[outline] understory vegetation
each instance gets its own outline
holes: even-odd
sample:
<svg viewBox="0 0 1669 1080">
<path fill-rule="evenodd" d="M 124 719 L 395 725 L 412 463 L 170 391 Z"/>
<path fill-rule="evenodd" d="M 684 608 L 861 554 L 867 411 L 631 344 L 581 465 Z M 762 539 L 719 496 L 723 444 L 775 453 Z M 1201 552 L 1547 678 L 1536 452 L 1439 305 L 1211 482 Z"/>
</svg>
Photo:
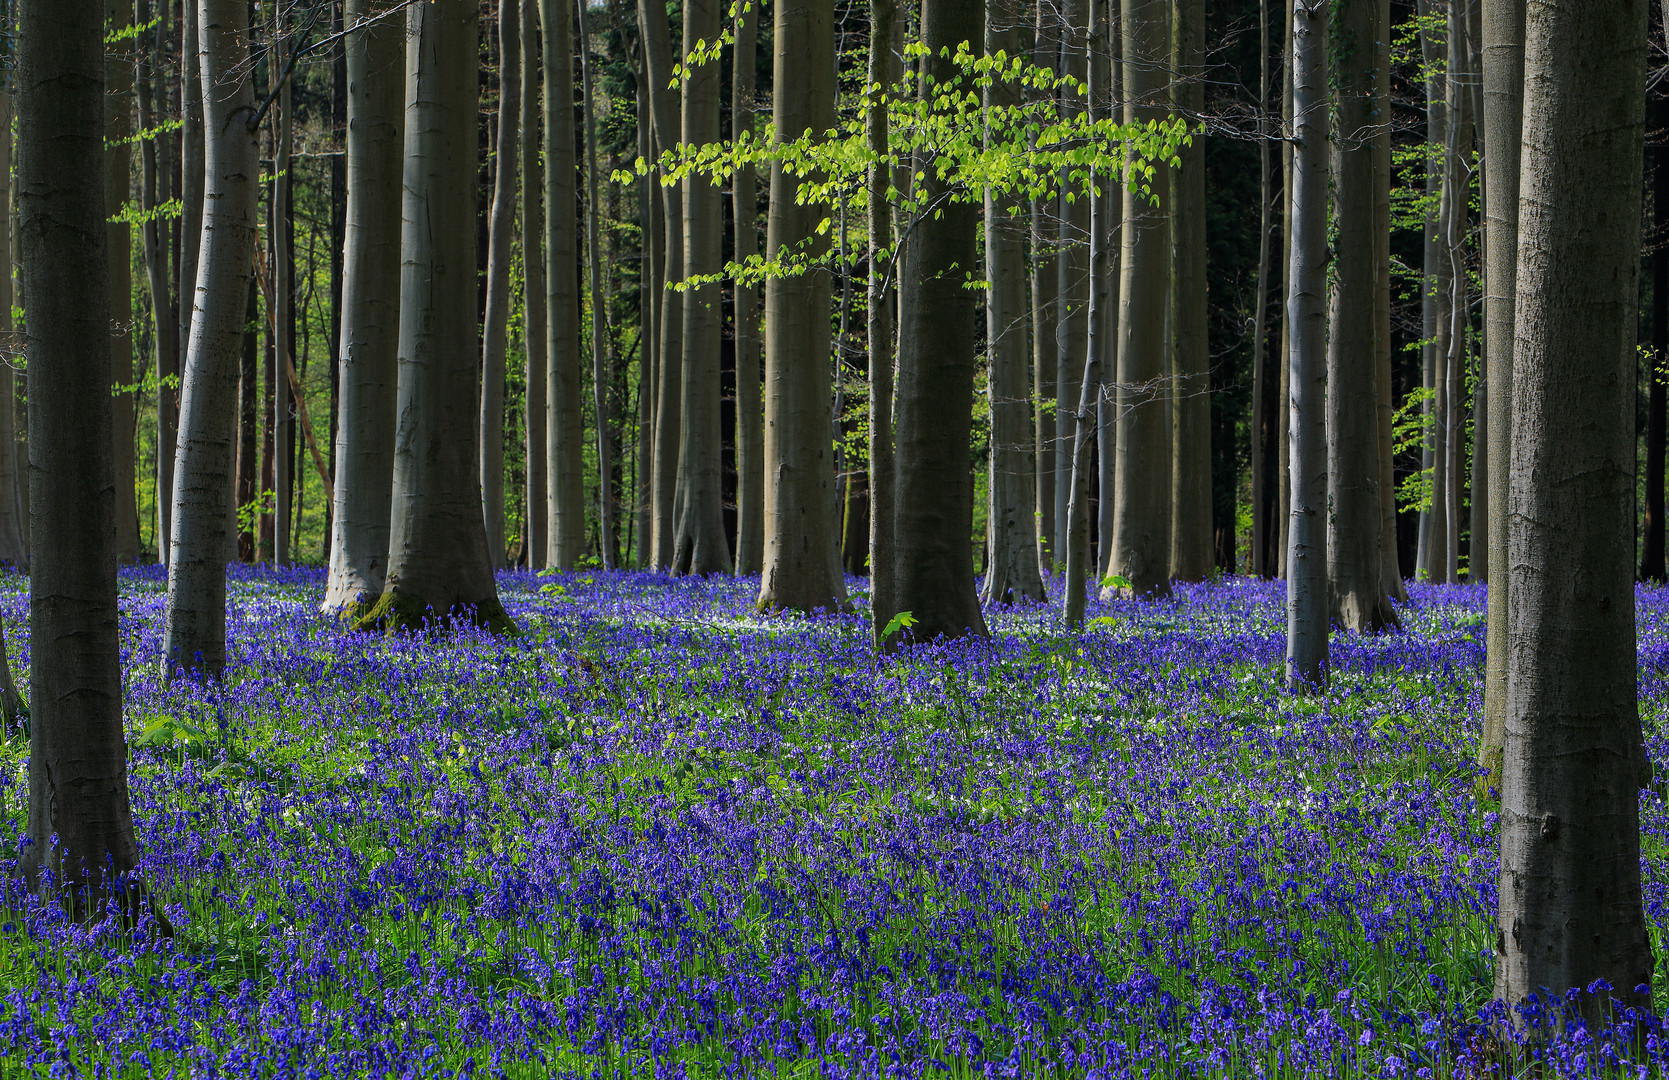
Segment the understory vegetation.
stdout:
<svg viewBox="0 0 1669 1080">
<path fill-rule="evenodd" d="M 322 571 L 241 570 L 232 584 L 225 682 L 159 684 L 163 572 L 124 571 L 122 617 L 127 727 L 142 873 L 176 931 L 170 940 L 113 919 L 82 926 L 15 894 L 0 931 L 0 1062 L 58 1076 L 962 1077 L 993 1076 L 1416 1076 L 1624 1073 L 1669 1062 L 1659 1021 L 1627 1015 L 1602 1033 L 1571 1026 L 1549 1044 L 1504 1047 L 1491 998 L 1498 836 L 1475 766 L 1484 630 L 1482 587 L 1412 585 L 1402 634 L 1334 638 L 1332 690 L 1316 699 L 1284 694 L 1284 585 L 1236 579 L 1179 588 L 1174 600 L 1093 602 L 1083 631 L 1064 633 L 1049 608 L 989 609 L 993 637 L 876 655 L 856 578 L 857 611 L 812 617 L 752 615 L 756 581 L 633 573 L 504 574 L 499 593 L 522 633 L 374 637 L 318 616 Z M 1640 589 L 1641 706 L 1652 760 L 1665 769 L 1669 589 Z M 1642 793 L 1647 914 L 1661 965 L 1669 916 L 1669 814 L 1659 791 Z M 0 745 L 6 851 L 24 831 L 26 738 Z M 26 580 L 5 577 L 0 601 L 15 664 L 28 668 Z"/>
</svg>

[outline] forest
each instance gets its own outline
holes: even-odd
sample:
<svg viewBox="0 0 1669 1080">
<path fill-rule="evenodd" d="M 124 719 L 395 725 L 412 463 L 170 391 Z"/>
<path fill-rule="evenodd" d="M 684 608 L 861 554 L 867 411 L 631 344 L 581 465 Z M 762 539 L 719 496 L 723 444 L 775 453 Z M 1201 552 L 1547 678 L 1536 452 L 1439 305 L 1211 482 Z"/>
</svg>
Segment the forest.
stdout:
<svg viewBox="0 0 1669 1080">
<path fill-rule="evenodd" d="M 0 0 L 0 852 L 0 1077 L 1645 1077 L 1669 1073 L 1669 652 L 1669 0 L 489 0 Z"/>
</svg>

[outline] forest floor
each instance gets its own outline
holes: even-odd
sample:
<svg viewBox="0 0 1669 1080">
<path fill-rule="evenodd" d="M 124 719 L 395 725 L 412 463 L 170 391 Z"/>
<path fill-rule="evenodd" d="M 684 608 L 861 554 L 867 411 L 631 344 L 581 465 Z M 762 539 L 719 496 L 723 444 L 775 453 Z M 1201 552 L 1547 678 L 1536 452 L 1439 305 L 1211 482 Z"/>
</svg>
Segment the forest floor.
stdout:
<svg viewBox="0 0 1669 1080">
<path fill-rule="evenodd" d="M 1085 631 L 1064 635 L 1047 608 L 992 613 L 992 639 L 876 657 L 862 615 L 755 618 L 753 582 L 630 574 L 504 575 L 500 589 L 523 634 L 386 639 L 353 633 L 317 615 L 322 571 L 239 571 L 232 585 L 230 664 L 224 685 L 158 685 L 163 596 L 160 569 L 124 572 L 123 645 L 135 809 L 146 877 L 177 930 L 171 941 L 123 931 L 115 920 L 82 929 L 33 904 L 0 923 L 0 1070 L 58 1075 L 327 1076 L 1476 1076 L 1518 1071 L 1489 1023 L 1497 833 L 1474 773 L 1484 625 L 1480 587 L 1415 587 L 1400 635 L 1334 638 L 1334 690 L 1318 700 L 1282 694 L 1282 586 L 1241 580 L 1180 589 L 1173 602 L 1093 604 Z M 1665 768 L 1669 590 L 1640 591 L 1641 700 L 1652 758 Z M 1644 1045 L 1657 1073 L 1669 1057 L 1660 1025 L 1569 1033 L 1548 1049 L 1557 1073 L 1614 1072 L 1619 1056 Z M 1669 918 L 1669 812 L 1658 793 L 1642 794 L 1648 917 L 1660 959 Z M 1 843 L 21 832 L 26 738 L 0 744 Z M 0 578 L 0 605 L 17 672 L 28 666 L 24 581 Z"/>
</svg>

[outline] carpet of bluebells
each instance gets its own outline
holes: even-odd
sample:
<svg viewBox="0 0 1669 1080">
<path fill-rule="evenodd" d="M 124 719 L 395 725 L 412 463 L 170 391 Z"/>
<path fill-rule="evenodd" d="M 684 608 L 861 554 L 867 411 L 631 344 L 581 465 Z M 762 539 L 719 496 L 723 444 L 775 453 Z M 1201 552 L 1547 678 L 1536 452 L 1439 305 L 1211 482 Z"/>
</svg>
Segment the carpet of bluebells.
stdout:
<svg viewBox="0 0 1669 1080">
<path fill-rule="evenodd" d="M 1473 769 L 1484 631 L 1481 587 L 1415 587 L 1401 635 L 1334 638 L 1335 687 L 1324 699 L 1281 693 L 1282 586 L 1240 579 L 1181 589 L 1173 601 L 1092 603 L 1088 627 L 1065 635 L 1048 608 L 991 611 L 992 638 L 877 657 L 858 614 L 756 618 L 753 581 L 631 574 L 504 575 L 500 590 L 524 633 L 498 640 L 472 632 L 387 639 L 352 632 L 318 615 L 321 571 L 241 571 L 231 585 L 231 659 L 224 683 L 162 688 L 156 674 L 165 595 L 159 570 L 125 573 L 122 629 L 133 790 L 145 875 L 176 930 L 171 940 L 109 920 L 82 927 L 17 896 L 0 929 L 0 1072 L 43 1076 L 344 1077 L 944 1077 L 1661 1075 L 1669 1048 L 1661 1023 L 1640 1015 L 1518 1044 L 1490 999 L 1496 822 Z M 1641 698 L 1652 758 L 1665 769 L 1669 590 L 1640 591 Z M 1642 792 L 1647 908 L 1660 958 L 1669 921 L 1669 814 L 1658 792 Z M 0 842 L 13 852 L 23 825 L 25 738 L 0 744 Z M 28 665 L 25 584 L 0 578 L 0 605 L 16 671 Z"/>
</svg>

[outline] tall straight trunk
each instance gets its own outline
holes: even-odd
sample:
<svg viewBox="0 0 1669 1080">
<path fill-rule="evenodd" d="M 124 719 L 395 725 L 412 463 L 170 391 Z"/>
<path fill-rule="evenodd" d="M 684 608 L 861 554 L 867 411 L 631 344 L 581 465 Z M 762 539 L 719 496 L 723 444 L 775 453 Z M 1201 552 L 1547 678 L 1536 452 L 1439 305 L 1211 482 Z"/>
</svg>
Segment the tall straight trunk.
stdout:
<svg viewBox="0 0 1669 1080">
<path fill-rule="evenodd" d="M 156 395 L 155 541 L 159 560 L 166 562 L 170 529 L 172 473 L 177 422 L 175 390 L 169 385 L 178 379 L 178 306 L 169 275 L 167 232 L 154 211 L 167 197 L 164 193 L 170 171 L 167 151 L 171 142 L 159 132 L 141 140 L 141 206 L 148 216 L 142 227 L 143 258 L 151 307 Z M 162 70 L 160 45 L 166 25 L 169 2 L 164 0 L 156 31 L 149 35 L 151 43 L 148 55 L 141 53 L 136 64 L 138 127 L 143 132 L 152 132 L 158 125 L 158 79 Z M 149 0 L 138 0 L 138 20 L 146 25 L 152 21 Z M 0 559 L 5 551 L 4 492 L 0 492 Z M 10 426 L 10 409 L 0 400 L 0 429 Z M 0 483 L 8 474 L 4 462 L 0 464 Z M 7 442 L 6 431 L 0 430 L 0 444 Z M 9 380 L 9 370 L 0 379 Z M 4 398 L 9 387 L 0 390 Z"/>
<path fill-rule="evenodd" d="M 683 294 L 672 287 L 684 279 L 683 202 L 681 185 L 661 186 L 661 221 L 662 289 L 656 324 L 658 336 L 656 367 L 650 563 L 656 570 L 673 566 L 683 363 Z M 652 0 L 638 0 L 638 19 L 657 151 L 672 150 L 681 140 L 680 101 L 671 86 L 673 64 L 669 29 L 664 6 Z"/>
<path fill-rule="evenodd" d="M 1067 627 L 1082 627 L 1090 568 L 1093 562 L 1088 533 L 1090 437 L 1097 422 L 1108 322 L 1104 314 L 1109 297 L 1111 224 L 1108 201 L 1094 194 L 1090 199 L 1086 349 L 1076 407 L 1073 413 L 1068 480 L 1068 508 L 1065 531 L 1066 567 L 1061 619 Z M 1108 115 L 1112 101 L 1106 82 L 1111 66 L 1105 61 L 1110 35 L 1106 3 L 1093 3 L 1089 15 L 1089 53 L 1087 99 L 1090 120 L 1097 123 Z M 1110 184 L 1111 178 L 1092 169 L 1091 185 Z"/>
<path fill-rule="evenodd" d="M 602 246 L 599 238 L 602 192 L 597 163 L 595 105 L 595 93 L 587 18 L 588 0 L 580 0 L 577 6 L 579 20 L 588 185 L 587 202 L 587 257 L 591 311 L 591 338 L 593 401 L 597 428 L 598 492 L 598 556 L 606 569 L 615 567 L 615 519 L 612 474 L 611 416 L 608 398 L 610 380 L 608 312 L 608 299 L 603 290 Z"/>
<path fill-rule="evenodd" d="M 1393 430 L 1394 425 L 1393 358 L 1391 331 L 1391 260 L 1390 251 L 1392 158 L 1390 124 L 1376 123 L 1372 139 L 1374 188 L 1373 199 L 1373 261 L 1376 277 L 1374 292 L 1374 316 L 1375 376 L 1379 483 L 1381 587 L 1395 604 L 1407 601 L 1398 550 Z M 1376 65 L 1374 96 L 1389 111 L 1390 91 L 1390 65 L 1382 44 L 1377 51 L 1381 59 Z M 1377 26 L 1391 27 L 1389 0 L 1375 0 Z"/>
<path fill-rule="evenodd" d="M 1666 578 L 1665 553 L 1665 489 L 1666 415 L 1669 411 L 1669 372 L 1666 368 L 1669 358 L 1669 243 L 1664 240 L 1669 231 L 1669 149 L 1660 144 L 1652 148 L 1654 234 L 1658 240 L 1652 252 L 1652 301 L 1651 318 L 1652 352 L 1649 363 L 1647 425 L 1645 447 L 1644 519 L 1639 576 L 1645 581 L 1662 582 Z M 1669 98 L 1660 90 L 1653 105 L 1654 126 L 1660 130 L 1669 124 Z"/>
<path fill-rule="evenodd" d="M 870 205 L 868 246 L 867 315 L 869 419 L 868 461 L 871 503 L 870 536 L 870 594 L 872 634 L 878 646 L 884 644 L 881 635 L 896 613 L 894 575 L 894 341 L 894 275 L 897 253 L 892 247 L 892 212 L 886 194 L 892 182 L 889 167 L 881 162 L 889 146 L 889 119 L 885 102 L 876 101 L 865 116 L 867 144 L 873 161 L 866 178 Z M 897 0 L 872 0 L 867 81 L 882 88 L 892 87 L 901 77 L 900 47 L 903 32 Z M 882 257 L 885 250 L 893 250 L 892 256 Z"/>
<path fill-rule="evenodd" d="M 1276 522 L 1273 526 L 1275 574 L 1279 578 L 1287 578 L 1287 559 L 1290 542 L 1292 481 L 1291 466 L 1291 374 L 1292 328 L 1289 305 L 1283 301 L 1281 308 L 1281 326 L 1278 359 L 1279 370 L 1276 415 L 1276 443 L 1277 465 L 1275 489 Z M 1282 89 L 1282 241 L 1283 291 L 1291 292 L 1290 274 L 1292 254 L 1292 201 L 1294 166 L 1293 134 L 1295 127 L 1293 96 L 1294 87 L 1296 0 L 1286 0 L 1285 8 Z"/>
<path fill-rule="evenodd" d="M 1173 576 L 1182 581 L 1201 581 L 1213 570 L 1210 362 L 1207 320 L 1205 136 L 1196 134 L 1190 146 L 1179 149 L 1180 168 L 1171 170 L 1172 287 L 1170 301 L 1172 333 L 1172 433 L 1170 557 Z M 1175 0 L 1171 66 L 1176 82 L 1174 104 L 1190 122 L 1204 112 L 1204 0 Z"/>
<path fill-rule="evenodd" d="M 1327 684 L 1329 615 L 1323 517 L 1327 495 L 1326 416 L 1327 379 L 1326 342 L 1328 91 L 1328 0 L 1294 0 L 1292 61 L 1294 155 L 1289 217 L 1291 254 L 1288 276 L 1288 323 L 1291 328 L 1290 382 L 1291 482 L 1287 594 L 1286 676 L 1289 687 L 1300 692 Z"/>
<path fill-rule="evenodd" d="M 246 516 L 245 511 L 254 506 L 259 498 L 261 397 L 260 382 L 260 339 L 254 328 L 259 320 L 259 295 L 252 274 L 246 288 L 245 320 L 239 359 L 237 399 L 238 419 L 236 427 L 234 501 L 237 512 L 237 538 L 236 559 L 252 563 L 258 561 L 260 528 L 258 522 Z M 382 547 L 382 554 L 386 556 L 386 541 Z"/>
<path fill-rule="evenodd" d="M 27 482 L 25 470 L 20 468 L 16 407 L 16 375 L 10 363 L 0 365 L 0 561 L 22 569 L 28 565 L 27 523 L 21 489 Z M 9 73 L 0 76 L 0 337 L 9 355 L 22 344 L 17 341 L 13 317 L 12 151 L 10 134 L 14 112 L 11 77 Z"/>
<path fill-rule="evenodd" d="M 1077 400 L 1087 348 L 1090 281 L 1089 256 L 1090 200 L 1082 197 L 1069 199 L 1063 194 L 1057 201 L 1059 247 L 1055 258 L 1057 311 L 1055 369 L 1055 430 L 1054 529 L 1059 550 L 1057 562 L 1065 566 L 1069 541 L 1067 530 Z M 1059 71 L 1087 82 L 1089 61 L 1088 46 L 1091 0 L 1063 0 L 1058 9 L 1062 15 Z M 1082 98 L 1069 94 L 1062 99 L 1063 111 L 1083 111 Z"/>
<path fill-rule="evenodd" d="M 1026 219 L 1019 215 L 1020 198 L 987 189 L 984 202 L 987 349 L 989 358 L 990 450 L 988 480 L 989 557 L 982 590 L 985 602 L 1041 601 L 1046 597 L 1040 575 L 1035 512 L 1036 504 L 1032 404 L 1027 335 L 1025 237 Z M 985 28 L 984 51 L 1016 57 L 1028 53 L 1024 5 L 1017 0 L 989 0 Z M 984 91 L 987 108 L 1006 108 L 1020 104 L 1021 89 L 1013 83 L 997 80 Z"/>
<path fill-rule="evenodd" d="M 1579 990 L 1576 1007 L 1592 1025 L 1612 1016 L 1610 1004 L 1649 1009 L 1654 965 L 1642 904 L 1639 798 L 1646 768 L 1638 709 L 1633 567 L 1635 326 L 1639 259 L 1647 0 L 1600 5 L 1531 4 L 1525 26 L 1522 179 L 1516 288 L 1509 524 L 1510 634 L 1495 996 L 1514 1006 L 1536 993 Z M 1601 979 L 1610 985 L 1605 993 L 1579 994 Z"/>
<path fill-rule="evenodd" d="M 1389 101 L 1379 101 L 1377 71 L 1388 63 L 1388 28 L 1379 22 L 1379 0 L 1353 0 L 1342 5 L 1333 33 L 1341 60 L 1332 78 L 1337 90 L 1338 131 L 1332 142 L 1331 166 L 1336 238 L 1332 268 L 1326 358 L 1326 413 L 1328 500 L 1331 509 L 1326 515 L 1326 557 L 1334 615 L 1345 629 L 1355 632 L 1377 632 L 1400 624 L 1382 577 L 1378 380 L 1379 269 L 1376 218 L 1378 177 L 1374 134 L 1389 110 Z"/>
<path fill-rule="evenodd" d="M 1117 351 L 1119 388 L 1114 535 L 1109 572 L 1129 580 L 1129 590 L 1139 596 L 1162 596 L 1170 594 L 1171 461 L 1170 366 L 1166 350 L 1167 288 L 1170 226 L 1164 178 L 1155 182 L 1157 206 L 1133 186 L 1125 189 L 1122 215 L 1124 224 Z M 1127 0 L 1122 10 L 1125 123 L 1147 124 L 1168 114 L 1169 7 L 1165 0 Z"/>
<path fill-rule="evenodd" d="M 547 341 L 546 345 L 548 521 L 547 565 L 567 570 L 584 554 L 587 540 L 583 450 L 583 386 L 580 341 L 581 322 L 578 271 L 578 208 L 576 191 L 572 11 L 566 0 L 539 0 L 543 35 L 546 225 Z"/>
<path fill-rule="evenodd" d="M 293 498 L 295 491 L 292 447 L 294 438 L 293 395 L 287 374 L 293 366 L 293 332 L 294 306 L 292 228 L 289 172 L 293 135 L 292 84 L 285 78 L 279 90 L 276 108 L 277 130 L 271 201 L 269 207 L 269 239 L 273 270 L 270 309 L 275 347 L 274 378 L 267 391 L 273 395 L 274 435 L 274 565 L 289 566 Z M 275 26 L 277 44 L 275 62 L 269 66 L 270 78 L 280 78 L 277 60 L 287 54 L 282 26 Z"/>
<path fill-rule="evenodd" d="M 515 223 L 518 111 L 520 104 L 519 0 L 498 0 L 499 82 L 496 153 L 488 251 L 487 292 L 483 322 L 481 403 L 479 412 L 480 480 L 489 557 L 495 569 L 506 566 L 504 475 L 505 384 L 508 324 L 511 304 L 510 281 L 511 246 Z"/>
<path fill-rule="evenodd" d="M 1446 581 L 1460 581 L 1459 560 L 1464 485 L 1467 347 L 1470 305 L 1465 252 L 1469 234 L 1470 189 L 1469 184 L 1473 135 L 1471 84 L 1474 74 L 1469 67 L 1467 0 L 1449 0 L 1447 48 L 1448 144 L 1444 165 L 1444 196 L 1447 209 L 1445 252 L 1449 265 L 1447 281 L 1450 291 L 1447 308 L 1450 324 L 1444 373 L 1443 412 L 1446 544 L 1444 555 Z"/>
<path fill-rule="evenodd" d="M 198 0 L 181 0 L 181 75 L 178 86 L 180 101 L 180 213 L 177 224 L 178 256 L 175 271 L 178 306 L 177 340 L 180 353 L 182 389 L 176 391 L 175 402 L 183 392 L 184 364 L 191 337 L 196 301 L 195 295 L 201 238 L 205 173 L 205 137 L 199 47 Z M 172 503 L 171 487 L 165 497 Z"/>
<path fill-rule="evenodd" d="M 1059 315 L 1057 260 L 1059 249 L 1054 202 L 1034 198 L 1030 205 L 1031 249 L 1032 359 L 1035 400 L 1036 524 L 1041 569 L 1050 570 L 1059 562 L 1055 509 L 1056 464 L 1055 415 L 1058 392 L 1056 355 Z M 1059 11 L 1054 5 L 1042 4 L 1036 6 L 1035 41 L 1032 57 L 1034 65 L 1058 70 L 1060 47 Z"/>
<path fill-rule="evenodd" d="M 111 326 L 107 346 L 110 355 L 113 389 L 112 434 L 116 483 L 117 558 L 125 563 L 139 556 L 141 540 L 136 497 L 135 433 L 136 419 L 133 354 L 131 278 L 131 225 L 124 219 L 107 222 L 108 292 Z M 107 36 L 120 35 L 106 45 L 104 116 L 105 121 L 104 198 L 109 217 L 116 218 L 127 202 L 130 189 L 133 90 L 132 39 L 125 35 L 132 22 L 131 0 L 104 0 Z"/>
<path fill-rule="evenodd" d="M 720 405 L 721 396 L 719 354 L 722 335 L 721 288 L 715 283 L 689 287 L 682 297 L 682 370 L 673 569 L 680 573 L 703 574 L 729 571 L 733 563 L 723 517 Z M 693 173 L 683 181 L 683 212 L 684 274 L 691 276 L 716 274 L 722 267 L 722 210 L 720 189 L 709 178 Z M 720 70 L 715 62 L 688 68 L 681 82 L 681 140 L 687 145 L 704 145 L 717 142 L 720 135 Z M 684 56 L 688 59 L 697 42 L 714 40 L 721 30 L 721 0 L 685 0 L 683 15 Z M 803 72 L 799 80 L 818 80 L 816 72 Z"/>
<path fill-rule="evenodd" d="M 138 895 L 114 879 L 136 869 L 137 850 L 129 801 L 119 658 L 115 473 L 111 444 L 112 412 L 104 152 L 104 11 L 99 5 L 22 0 L 17 30 L 19 102 L 19 207 L 27 317 L 34 562 L 30 581 L 31 695 L 27 844 L 20 852 L 20 871 L 31 890 L 61 879 L 77 917 L 98 917 L 105 899 L 117 893 L 131 916 Z"/>
<path fill-rule="evenodd" d="M 636 458 L 634 565 L 648 568 L 652 531 L 655 447 L 654 438 L 662 281 L 663 224 L 661 217 L 662 200 L 651 175 L 639 179 L 637 195 L 640 227 L 638 374 L 636 394 L 638 403 L 638 441 Z M 653 120 L 644 66 L 640 61 L 635 68 L 638 154 L 647 161 L 654 158 Z"/>
<path fill-rule="evenodd" d="M 1512 575 L 1507 556 L 1513 397 L 1520 163 L 1517 153 L 1496 153 L 1484 157 L 1485 271 L 1485 358 L 1487 367 L 1488 407 L 1493 429 L 1488 451 L 1490 514 L 1497 527 L 1490 532 L 1491 564 L 1496 569 L 1488 587 L 1483 729 L 1479 753 L 1487 787 L 1501 788 L 1507 718 L 1508 630 Z M 1523 125 L 1525 21 L 1525 0 L 1491 0 L 1483 9 L 1482 40 L 1483 117 L 1488 139 L 1494 147 L 1519 146 Z M 1658 190 L 1659 208 L 1669 196 L 1667 184 Z"/>
<path fill-rule="evenodd" d="M 339 153 L 330 159 L 330 228 L 329 237 L 330 319 L 328 323 L 328 408 L 326 416 L 327 465 L 330 493 L 325 500 L 325 526 L 321 540 L 321 557 L 328 564 L 334 530 L 334 485 L 338 474 L 337 443 L 340 402 L 340 333 L 342 309 L 342 270 L 346 231 L 346 206 L 347 200 L 345 155 Z M 345 40 L 338 39 L 331 48 L 331 130 L 346 135 L 348 90 Z M 332 34 L 342 33 L 345 11 L 342 3 L 332 5 Z"/>
<path fill-rule="evenodd" d="M 389 195 L 402 180 L 404 28 L 400 20 L 384 18 L 346 38 L 348 80 L 347 199 L 339 365 L 339 397 L 330 567 L 323 610 L 345 617 L 358 617 L 374 603 L 385 585 L 393 479 L 400 270 L 400 206 Z M 348 0 L 344 18 L 351 26 L 370 14 L 373 0 Z"/>
<path fill-rule="evenodd" d="M 758 287 L 737 282 L 734 295 L 736 388 L 737 533 L 736 570 L 741 575 L 762 571 L 764 492 L 763 408 L 760 378 L 761 349 Z M 733 138 L 753 135 L 756 85 L 758 6 L 755 2 L 738 13 L 735 32 L 731 113 Z M 749 166 L 739 169 L 733 179 L 734 259 L 741 264 L 758 252 L 758 203 L 755 170 Z"/>
<path fill-rule="evenodd" d="M 1447 582 L 1447 386 L 1446 371 L 1450 326 L 1447 304 L 1450 288 L 1450 266 L 1447 250 L 1449 200 L 1443 183 L 1447 158 L 1448 130 L 1445 60 L 1441 42 L 1424 22 L 1421 37 L 1424 66 L 1427 72 L 1426 193 L 1429 208 L 1425 219 L 1422 279 L 1422 387 L 1426 397 L 1421 407 L 1423 430 L 1421 469 L 1431 478 L 1428 505 L 1420 514 L 1416 562 L 1418 575 L 1432 582 Z M 1432 0 L 1419 0 L 1419 12 L 1424 20 L 1432 17 Z"/>
<path fill-rule="evenodd" d="M 523 254 L 525 385 L 524 431 L 526 543 L 523 556 L 528 569 L 543 569 L 548 549 L 547 395 L 544 357 L 547 343 L 545 240 L 540 103 L 542 82 L 538 0 L 520 0 L 521 116 L 519 151 L 521 162 L 521 237 Z"/>
<path fill-rule="evenodd" d="M 258 158 L 255 133 L 248 127 L 255 105 L 244 48 L 248 33 L 248 7 L 244 0 L 199 0 L 200 94 L 205 106 L 205 196 L 194 312 L 181 400 L 180 429 L 175 468 L 173 524 L 162 660 L 164 681 L 185 670 L 218 677 L 225 665 L 225 561 L 231 543 L 227 506 L 232 484 L 235 390 L 256 235 Z"/>
<path fill-rule="evenodd" d="M 1253 361 L 1250 462 L 1252 527 L 1250 561 L 1250 573 L 1265 578 L 1271 571 L 1269 526 L 1272 518 L 1269 495 L 1272 489 L 1267 472 L 1268 381 L 1267 339 L 1273 184 L 1271 173 L 1271 139 L 1259 138 L 1259 238 L 1253 312 Z M 1258 96 L 1260 123 L 1266 123 L 1269 112 L 1269 22 L 1268 0 L 1259 0 L 1259 73 Z"/>
<path fill-rule="evenodd" d="M 496 630 L 514 629 L 498 600 L 482 514 L 475 432 L 477 320 L 474 282 L 476 239 L 474 187 L 477 167 L 477 106 L 478 9 L 475 0 L 433 0 L 407 9 L 405 128 L 398 349 L 399 367 L 389 563 L 383 595 L 361 623 L 405 630 L 457 618 Z"/>
<path fill-rule="evenodd" d="M 1468 581 L 1487 582 L 1490 572 L 1489 549 L 1490 516 L 1487 460 L 1489 437 L 1488 382 L 1487 363 L 1480 350 L 1465 349 L 1468 360 L 1467 370 L 1472 422 L 1472 436 L 1467 457 L 1468 473 L 1467 502 L 1468 549 Z M 1487 153 L 1482 112 L 1481 74 L 1481 0 L 1468 0 L 1462 5 L 1465 32 L 1467 105 L 1474 137 L 1463 162 L 1471 172 L 1471 153 L 1480 161 Z M 1480 217 L 1477 245 L 1482 258 L 1483 224 Z M 1471 324 L 1470 305 L 1466 322 Z"/>
<path fill-rule="evenodd" d="M 902 636 L 924 641 L 943 636 L 983 635 L 987 632 L 976 592 L 971 543 L 972 501 L 970 437 L 976 355 L 974 298 L 966 283 L 976 264 L 977 211 L 969 204 L 947 203 L 940 212 L 918 219 L 903 253 L 895 430 L 892 603 L 898 612 L 911 611 L 916 622 Z M 920 58 L 923 75 L 942 81 L 956 73 L 949 55 L 984 23 L 984 0 L 928 0 L 923 4 L 921 41 L 931 51 Z M 944 192 L 946 184 L 926 162 L 917 188 L 923 204 L 930 204 Z"/>
<path fill-rule="evenodd" d="M 765 317 L 764 463 L 767 480 L 764 496 L 764 562 L 758 604 L 761 610 L 839 608 L 847 601 L 835 545 L 839 536 L 835 514 L 835 473 L 830 428 L 830 282 L 827 274 L 814 273 L 771 278 L 766 282 Z M 785 142 L 834 127 L 834 6 L 831 0 L 779 0 L 775 12 L 773 128 L 778 139 Z M 770 258 L 809 244 L 812 256 L 827 248 L 816 229 L 828 209 L 821 204 L 801 205 L 795 198 L 796 179 L 779 164 L 772 164 L 766 253 Z"/>
</svg>

